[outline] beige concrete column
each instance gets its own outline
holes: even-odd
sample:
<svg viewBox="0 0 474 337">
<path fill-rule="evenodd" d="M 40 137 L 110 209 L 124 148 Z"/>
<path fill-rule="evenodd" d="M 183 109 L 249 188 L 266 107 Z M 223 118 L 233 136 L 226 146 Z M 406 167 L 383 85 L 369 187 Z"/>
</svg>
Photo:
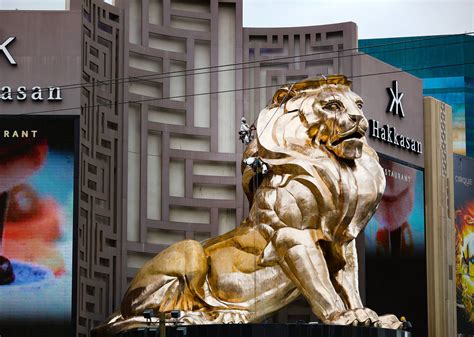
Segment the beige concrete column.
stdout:
<svg viewBox="0 0 474 337">
<path fill-rule="evenodd" d="M 427 267 L 428 324 L 429 337 L 436 337 L 456 336 L 456 296 L 454 267 L 455 263 L 455 243 L 454 212 L 453 177 L 452 121 L 451 107 L 444 103 L 431 97 L 424 97 L 425 165 L 425 188 Z"/>
</svg>

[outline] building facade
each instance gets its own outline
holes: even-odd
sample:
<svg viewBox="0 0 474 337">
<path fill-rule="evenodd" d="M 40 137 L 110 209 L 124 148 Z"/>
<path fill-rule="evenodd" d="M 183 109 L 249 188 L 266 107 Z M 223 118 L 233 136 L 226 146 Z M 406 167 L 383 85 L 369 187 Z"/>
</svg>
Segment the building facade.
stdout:
<svg viewBox="0 0 474 337">
<path fill-rule="evenodd" d="M 450 280 L 456 279 L 457 305 L 457 333 L 469 335 L 473 332 L 472 318 L 469 313 L 472 301 L 467 294 L 471 291 L 468 285 L 474 277 L 469 273 L 470 267 L 466 263 L 465 257 L 467 253 L 462 250 L 471 244 L 463 213 L 469 214 L 469 204 L 474 197 L 469 183 L 458 177 L 469 176 L 470 157 L 474 155 L 474 137 L 472 128 L 474 119 L 473 94 L 473 65 L 472 61 L 474 53 L 473 45 L 474 37 L 470 35 L 460 34 L 456 35 L 409 37 L 363 40 L 359 41 L 360 50 L 379 59 L 402 69 L 422 79 L 424 95 L 431 96 L 447 103 L 452 107 L 452 137 L 455 166 L 454 177 L 447 181 L 440 177 L 443 184 L 437 187 L 433 184 L 427 191 L 429 195 L 431 188 L 449 187 L 443 195 L 448 195 L 448 202 L 452 202 L 454 189 L 455 201 L 454 216 L 443 212 L 444 216 L 456 220 L 455 234 L 452 228 L 442 230 L 445 236 L 436 238 L 431 231 L 433 227 L 427 233 L 433 239 L 429 242 L 434 245 L 447 245 L 451 247 L 446 256 L 438 258 L 453 260 L 452 252 L 455 252 L 456 264 L 443 271 L 447 264 L 439 271 L 443 274 L 450 275 Z M 439 123 L 434 120 L 425 122 L 425 136 L 433 132 Z M 430 280 L 435 287 L 443 284 L 444 279 Z M 432 162 L 428 167 L 427 171 L 431 174 L 438 164 Z M 434 217 L 430 221 L 435 226 L 443 222 L 442 220 L 436 221 Z M 456 249 L 452 248 L 453 234 L 455 238 Z M 439 202 L 435 196 L 430 202 Z M 451 285 L 448 291 L 450 295 L 453 291 Z M 438 301 L 438 297 L 433 297 L 431 301 Z M 425 114 L 425 119 L 430 117 Z"/>
<path fill-rule="evenodd" d="M 83 111 L 88 117 L 83 119 L 83 128 L 91 131 L 100 130 L 96 144 L 108 144 L 110 148 L 83 146 L 82 158 L 87 158 L 87 172 L 83 172 L 82 183 L 85 188 L 81 199 L 80 232 L 93 234 L 83 242 L 95 242 L 96 247 L 89 245 L 81 254 L 85 259 L 81 289 L 89 289 L 89 294 L 78 295 L 88 303 L 81 305 L 81 330 L 84 334 L 117 307 L 128 284 L 143 263 L 170 244 L 183 239 L 202 240 L 225 232 L 238 225 L 249 209 L 240 187 L 240 164 L 243 147 L 238 138 L 237 130 L 242 116 L 252 123 L 275 90 L 282 84 L 321 74 L 342 73 L 353 79 L 353 89 L 366 100 L 366 116 L 376 118 L 380 127 L 390 124 L 404 134 L 423 142 L 423 109 L 421 81 L 402 72 L 384 76 L 365 76 L 371 73 L 394 71 L 391 67 L 357 52 L 356 25 L 352 23 L 308 27 L 271 29 L 242 27 L 242 3 L 238 1 L 134 1 L 116 2 L 114 7 L 96 0 L 83 2 L 84 51 L 83 72 L 94 87 L 83 88 Z M 410 122 L 386 114 L 387 95 L 385 88 L 391 85 L 396 80 L 408 93 L 405 103 Z M 424 164 L 423 153 L 410 152 L 370 136 L 367 141 L 377 150 L 422 168 Z M 311 320 L 311 312 L 303 300 L 281 311 L 268 320 L 283 321 Z M 105 152 L 108 161 L 95 168 Z M 103 109 L 103 117 L 93 119 L 93 115 Z M 107 206 L 106 218 L 98 205 Z M 112 83 L 113 89 L 100 83 Z M 102 243 L 107 247 L 101 251 L 99 247 Z M 114 137 L 101 140 L 105 135 Z"/>
<path fill-rule="evenodd" d="M 10 86 L 15 96 L 19 86 L 59 86 L 62 90 L 62 102 L 28 103 L 17 102 L 1 103 L 1 114 L 37 114 L 58 115 L 71 114 L 79 116 L 78 143 L 78 182 L 76 198 L 76 262 L 75 327 L 78 336 L 88 336 L 90 331 L 120 306 L 122 297 L 138 269 L 149 259 L 172 243 L 185 239 L 203 240 L 225 233 L 239 224 L 248 212 L 248 203 L 242 190 L 240 170 L 243 148 L 237 133 L 242 116 L 251 124 L 279 86 L 309 77 L 340 73 L 352 80 L 352 90 L 363 97 L 365 114 L 371 125 L 366 141 L 381 155 L 424 173 L 426 159 L 424 128 L 426 114 L 436 108 L 425 108 L 421 80 L 367 55 L 358 52 L 357 27 L 353 22 L 319 26 L 283 28 L 243 28 L 242 23 L 242 0 L 116 0 L 113 6 L 100 0 L 81 0 L 70 5 L 74 10 L 63 12 L 0 12 L 0 32 L 12 37 L 16 21 L 25 32 L 35 31 L 38 36 L 30 35 L 31 46 L 20 44 L 20 34 L 11 50 L 18 63 L 17 69 L 5 61 L 0 64 L 1 86 Z M 315 319 L 303 298 L 267 319 L 267 322 L 291 322 Z M 361 268 L 359 272 L 362 295 L 367 299 L 377 297 L 376 289 L 366 290 L 365 238 L 359 237 L 358 245 Z M 387 111 L 387 104 L 403 93 L 402 110 Z M 58 49 L 61 55 L 27 60 L 37 50 L 46 54 Z M 427 286 L 425 274 L 414 291 L 424 294 Z M 42 42 L 54 21 L 57 28 L 47 44 Z M 423 217 L 419 234 L 424 235 L 425 221 Z M 426 330 L 426 315 L 419 319 Z"/>
</svg>

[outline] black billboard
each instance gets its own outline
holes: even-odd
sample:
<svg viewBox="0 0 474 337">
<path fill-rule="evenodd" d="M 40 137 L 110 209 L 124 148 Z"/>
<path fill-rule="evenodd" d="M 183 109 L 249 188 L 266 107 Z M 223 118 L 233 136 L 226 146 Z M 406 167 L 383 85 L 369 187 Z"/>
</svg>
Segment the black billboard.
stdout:
<svg viewBox="0 0 474 337">
<path fill-rule="evenodd" d="M 75 247 L 77 171 L 78 118 L 71 116 L 0 116 L 0 123 L 0 313 L 0 333 L 1 337 L 56 336 L 66 337 L 75 335 L 75 294 L 76 266 Z"/>
<path fill-rule="evenodd" d="M 427 292 L 425 238 L 424 179 L 424 173 L 423 169 L 401 162 L 389 157 L 380 156 L 380 163 L 384 171 L 386 182 L 386 186 L 382 199 L 376 212 L 365 229 L 366 306 L 376 311 L 379 315 L 388 314 L 394 314 L 398 317 L 405 316 L 413 325 L 414 336 L 427 337 Z"/>
</svg>

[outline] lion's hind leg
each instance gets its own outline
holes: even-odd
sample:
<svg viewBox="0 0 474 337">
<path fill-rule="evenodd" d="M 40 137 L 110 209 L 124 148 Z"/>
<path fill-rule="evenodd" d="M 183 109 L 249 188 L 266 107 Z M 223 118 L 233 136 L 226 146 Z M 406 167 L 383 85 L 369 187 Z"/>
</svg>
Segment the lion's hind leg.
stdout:
<svg viewBox="0 0 474 337">
<path fill-rule="evenodd" d="M 153 309 L 157 311 L 164 312 L 173 310 L 194 311 L 201 309 L 204 304 L 203 300 L 204 294 L 203 286 L 208 269 L 207 259 L 202 246 L 199 242 L 192 240 L 185 240 L 172 245 L 147 262 L 137 274 L 126 293 L 122 302 L 121 310 L 123 318 L 134 316 L 142 316 L 144 309 Z"/>
</svg>

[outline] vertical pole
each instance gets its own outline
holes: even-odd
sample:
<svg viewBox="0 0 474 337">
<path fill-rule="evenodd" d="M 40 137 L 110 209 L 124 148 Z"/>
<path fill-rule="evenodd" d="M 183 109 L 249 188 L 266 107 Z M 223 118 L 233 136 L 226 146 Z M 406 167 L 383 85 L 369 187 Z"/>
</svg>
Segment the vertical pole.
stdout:
<svg viewBox="0 0 474 337">
<path fill-rule="evenodd" d="M 160 333 L 160 337 L 166 337 L 166 329 L 165 314 L 164 312 L 160 312 L 159 315 L 159 323 Z"/>
</svg>

